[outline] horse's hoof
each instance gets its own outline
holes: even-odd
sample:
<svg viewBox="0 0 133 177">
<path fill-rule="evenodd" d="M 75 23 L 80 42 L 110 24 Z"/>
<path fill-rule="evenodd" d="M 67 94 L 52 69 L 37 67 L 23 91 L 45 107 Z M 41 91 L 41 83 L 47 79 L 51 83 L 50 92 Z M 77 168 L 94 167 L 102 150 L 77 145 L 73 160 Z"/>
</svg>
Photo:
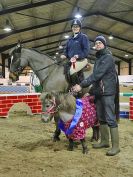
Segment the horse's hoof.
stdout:
<svg viewBox="0 0 133 177">
<path fill-rule="evenodd" d="M 72 147 L 68 147 L 67 150 L 69 151 L 73 151 L 75 149 Z"/>
<path fill-rule="evenodd" d="M 94 141 L 98 141 L 100 137 L 99 134 L 99 132 L 97 132 L 92 136 L 90 141 L 93 142 Z"/>
<path fill-rule="evenodd" d="M 53 137 L 53 142 L 61 141 L 60 140 L 60 138 L 58 137 Z"/>
<path fill-rule="evenodd" d="M 98 141 L 100 139 L 97 137 L 92 137 L 90 141 L 91 142 Z"/>
<path fill-rule="evenodd" d="M 48 123 L 48 120 L 46 120 L 42 118 L 41 117 L 41 121 L 44 123 Z"/>
<path fill-rule="evenodd" d="M 82 153 L 84 154 L 88 154 L 88 150 L 89 151 L 87 147 L 83 149 Z"/>
</svg>

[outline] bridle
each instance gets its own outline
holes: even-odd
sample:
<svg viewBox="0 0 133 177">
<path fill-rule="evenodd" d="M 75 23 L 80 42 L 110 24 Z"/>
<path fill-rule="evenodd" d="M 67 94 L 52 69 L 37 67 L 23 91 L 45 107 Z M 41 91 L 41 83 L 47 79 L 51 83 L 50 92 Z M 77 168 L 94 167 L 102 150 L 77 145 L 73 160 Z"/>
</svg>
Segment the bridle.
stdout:
<svg viewBox="0 0 133 177">
<path fill-rule="evenodd" d="M 44 114 L 49 114 L 53 115 L 59 111 L 62 107 L 62 106 L 61 102 L 59 105 L 57 105 L 55 97 L 54 96 L 51 102 L 52 104 L 51 105 L 47 110 L 47 111 L 41 113 Z M 75 92 L 71 91 L 70 91 L 67 93 L 74 96 L 75 94 Z"/>
<path fill-rule="evenodd" d="M 61 107 L 61 104 L 60 104 L 57 106 L 55 99 L 55 98 L 54 96 L 52 102 L 51 100 L 52 104 L 47 110 L 47 111 L 41 113 L 44 114 L 51 114 L 52 115 L 58 112 Z"/>
</svg>

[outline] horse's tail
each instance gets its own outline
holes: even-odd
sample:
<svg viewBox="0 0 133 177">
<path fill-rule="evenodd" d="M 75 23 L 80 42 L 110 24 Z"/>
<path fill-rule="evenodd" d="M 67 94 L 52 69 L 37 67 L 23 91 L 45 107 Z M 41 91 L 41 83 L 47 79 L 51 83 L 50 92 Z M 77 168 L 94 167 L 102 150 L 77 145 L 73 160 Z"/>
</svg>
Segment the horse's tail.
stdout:
<svg viewBox="0 0 133 177">
<path fill-rule="evenodd" d="M 115 101 L 115 109 L 116 119 L 118 123 L 119 121 L 119 113 L 120 109 L 119 102 L 119 82 L 118 75 L 116 76 L 117 78 L 116 84 L 116 88 Z"/>
</svg>

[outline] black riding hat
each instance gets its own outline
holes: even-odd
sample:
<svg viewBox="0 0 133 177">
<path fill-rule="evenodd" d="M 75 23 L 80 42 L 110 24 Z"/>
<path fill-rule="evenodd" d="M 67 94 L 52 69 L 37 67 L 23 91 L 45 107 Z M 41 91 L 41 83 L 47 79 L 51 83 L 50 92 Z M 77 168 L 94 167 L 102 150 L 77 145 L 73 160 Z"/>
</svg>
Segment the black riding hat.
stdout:
<svg viewBox="0 0 133 177">
<path fill-rule="evenodd" d="M 78 19 L 74 19 L 71 24 L 71 29 L 73 25 L 79 25 L 80 29 L 82 26 L 82 24 L 80 20 Z"/>
</svg>

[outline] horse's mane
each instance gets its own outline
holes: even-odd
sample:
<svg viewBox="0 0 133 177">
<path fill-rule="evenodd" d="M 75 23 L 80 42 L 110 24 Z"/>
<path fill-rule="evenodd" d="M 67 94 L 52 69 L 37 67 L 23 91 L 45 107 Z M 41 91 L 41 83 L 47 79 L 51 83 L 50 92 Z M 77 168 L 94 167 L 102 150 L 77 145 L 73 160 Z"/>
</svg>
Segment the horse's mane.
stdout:
<svg viewBox="0 0 133 177">
<path fill-rule="evenodd" d="M 68 112 L 75 111 L 76 107 L 76 99 L 72 94 L 68 93 L 54 93 L 56 104 L 57 102 L 57 106 L 61 107 L 59 109 L 59 111 L 64 111 L 70 113 Z"/>
<path fill-rule="evenodd" d="M 50 55 L 42 53 L 42 52 L 34 48 L 30 48 L 29 50 L 34 51 L 42 55 L 44 55 L 48 57 L 48 58 L 52 60 L 58 65 L 64 65 L 61 63 L 63 63 L 62 59 L 60 62 L 60 59 L 53 59 Z"/>
<path fill-rule="evenodd" d="M 42 55 L 44 55 L 51 59 L 52 60 L 57 61 L 50 56 L 51 55 L 45 54 L 35 48 L 30 48 L 29 50 L 35 51 L 36 52 Z"/>
</svg>

